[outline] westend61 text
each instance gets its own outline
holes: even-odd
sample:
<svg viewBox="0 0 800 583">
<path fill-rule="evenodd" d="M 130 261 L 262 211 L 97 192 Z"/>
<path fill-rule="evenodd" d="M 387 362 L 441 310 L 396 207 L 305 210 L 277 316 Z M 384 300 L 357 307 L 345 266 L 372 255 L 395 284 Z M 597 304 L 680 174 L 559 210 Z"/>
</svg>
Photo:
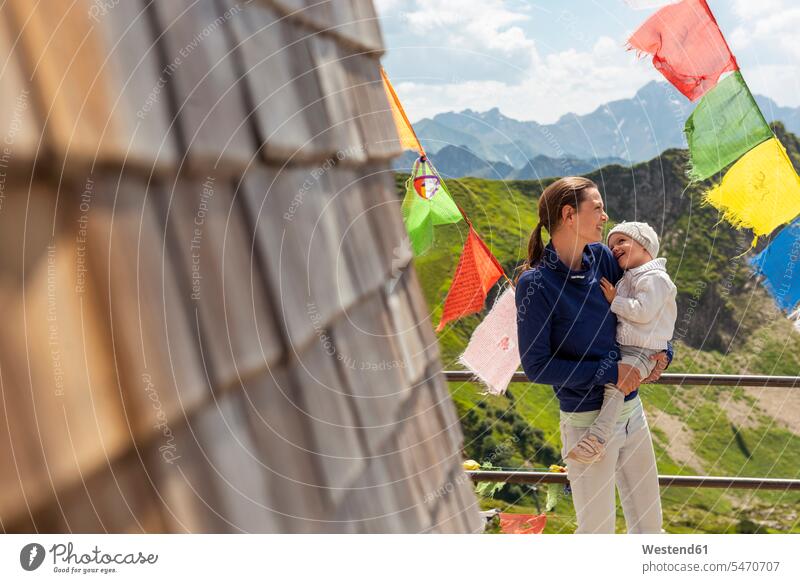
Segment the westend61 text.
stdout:
<svg viewBox="0 0 800 583">
<path fill-rule="evenodd" d="M 697 554 L 708 554 L 708 546 L 706 545 L 694 544 L 696 545 L 678 546 L 668 545 L 664 546 L 646 545 L 642 545 L 643 554 L 664 554 L 679 555 L 688 554 L 692 555 Z"/>
</svg>

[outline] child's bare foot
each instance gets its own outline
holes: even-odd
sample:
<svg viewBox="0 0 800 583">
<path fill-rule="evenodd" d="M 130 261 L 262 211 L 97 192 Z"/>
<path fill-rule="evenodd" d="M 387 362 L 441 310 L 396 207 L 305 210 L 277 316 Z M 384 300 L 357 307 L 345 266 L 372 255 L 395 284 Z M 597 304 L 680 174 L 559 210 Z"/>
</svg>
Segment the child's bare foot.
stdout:
<svg viewBox="0 0 800 583">
<path fill-rule="evenodd" d="M 590 433 L 586 433 L 567 455 L 567 458 L 586 464 L 590 464 L 600 460 L 604 456 L 606 447 L 604 443 L 596 436 Z"/>
</svg>

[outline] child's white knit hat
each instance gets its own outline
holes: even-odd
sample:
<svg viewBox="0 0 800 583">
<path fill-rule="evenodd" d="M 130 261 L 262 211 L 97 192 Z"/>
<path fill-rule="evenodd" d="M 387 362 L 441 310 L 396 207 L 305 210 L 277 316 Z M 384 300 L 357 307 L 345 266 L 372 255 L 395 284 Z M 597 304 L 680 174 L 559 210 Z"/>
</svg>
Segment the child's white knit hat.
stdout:
<svg viewBox="0 0 800 583">
<path fill-rule="evenodd" d="M 658 237 L 654 229 L 644 222 L 627 222 L 623 222 L 615 226 L 608 234 L 607 242 L 613 233 L 619 233 L 624 234 L 640 244 L 646 249 L 653 259 L 658 258 L 659 244 Z"/>
</svg>

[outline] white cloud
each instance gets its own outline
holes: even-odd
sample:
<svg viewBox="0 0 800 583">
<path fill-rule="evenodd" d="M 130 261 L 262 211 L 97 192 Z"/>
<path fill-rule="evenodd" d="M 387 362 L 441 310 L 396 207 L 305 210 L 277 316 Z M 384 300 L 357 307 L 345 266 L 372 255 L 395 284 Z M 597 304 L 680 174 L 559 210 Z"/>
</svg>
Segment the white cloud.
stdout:
<svg viewBox="0 0 800 583">
<path fill-rule="evenodd" d="M 492 0 L 375 0 L 385 28 L 390 25 L 393 39 L 402 39 L 401 47 L 410 52 L 409 45 L 444 47 L 444 50 L 427 50 L 422 54 L 437 62 L 412 70 L 405 62 L 404 79 L 425 78 L 425 82 L 401 82 L 395 86 L 413 121 L 447 111 L 469 109 L 483 111 L 498 106 L 504 114 L 518 119 L 551 122 L 567 112 L 588 113 L 606 102 L 633 96 L 649 80 L 665 81 L 646 58 L 639 61 L 624 48 L 627 31 L 596 27 L 582 14 L 575 15 L 567 10 L 528 10 L 522 3 Z M 770 97 L 781 105 L 800 106 L 800 43 L 796 40 L 800 22 L 800 7 L 787 0 L 709 0 L 713 10 L 723 21 L 726 35 L 753 91 Z M 555 30 L 572 48 L 552 50 L 543 34 L 534 39 L 535 19 L 544 18 L 548 27 Z M 646 5 L 661 0 L 645 0 Z"/>
<path fill-rule="evenodd" d="M 800 68 L 796 65 L 785 65 L 765 64 L 749 67 L 745 73 L 746 80 L 753 93 L 768 96 L 781 106 L 795 107 L 800 106 Z"/>
<path fill-rule="evenodd" d="M 783 0 L 734 0 L 732 8 L 734 13 L 743 20 L 747 20 L 761 15 L 780 10 L 783 8 Z"/>
<path fill-rule="evenodd" d="M 779 48 L 788 52 L 800 59 L 800 49 L 797 42 L 797 30 L 800 25 L 800 8 L 791 8 L 765 12 L 759 16 L 751 18 L 737 27 L 731 35 L 731 44 L 734 52 L 747 49 L 752 47 Z"/>
<path fill-rule="evenodd" d="M 424 36 L 433 35 L 435 42 L 456 48 L 479 51 L 487 51 L 508 56 L 534 49 L 534 40 L 527 37 L 525 32 L 518 24 L 527 22 L 530 18 L 529 14 L 512 10 L 501 0 L 415 0 L 414 7 L 403 14 L 411 33 Z"/>
<path fill-rule="evenodd" d="M 731 47 L 741 66 L 743 74 L 753 92 L 768 96 L 781 105 L 790 106 L 800 106 L 800 45 L 797 41 L 797 31 L 800 26 L 800 8 L 788 7 L 784 0 L 735 0 L 732 11 L 742 20 L 729 36 Z"/>
</svg>

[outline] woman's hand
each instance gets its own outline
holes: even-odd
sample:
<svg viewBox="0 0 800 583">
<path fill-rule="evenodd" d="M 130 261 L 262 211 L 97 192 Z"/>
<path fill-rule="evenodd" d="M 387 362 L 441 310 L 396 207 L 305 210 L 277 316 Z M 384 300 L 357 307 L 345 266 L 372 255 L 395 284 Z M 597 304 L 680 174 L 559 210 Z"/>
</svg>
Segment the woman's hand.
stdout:
<svg viewBox="0 0 800 583">
<path fill-rule="evenodd" d="M 650 360 L 656 360 L 656 366 L 648 377 L 641 382 L 645 383 L 650 383 L 658 380 L 663 372 L 667 367 L 669 363 L 666 352 L 663 351 L 650 356 Z"/>
<path fill-rule="evenodd" d="M 613 284 L 611 284 L 604 276 L 600 282 L 601 289 L 603 294 L 609 303 L 612 303 L 616 295 L 616 290 Z"/>
<path fill-rule="evenodd" d="M 641 378 L 637 368 L 634 366 L 619 362 L 618 365 L 618 379 L 616 386 L 619 390 L 623 392 L 626 396 L 638 388 L 641 382 Z"/>
</svg>

